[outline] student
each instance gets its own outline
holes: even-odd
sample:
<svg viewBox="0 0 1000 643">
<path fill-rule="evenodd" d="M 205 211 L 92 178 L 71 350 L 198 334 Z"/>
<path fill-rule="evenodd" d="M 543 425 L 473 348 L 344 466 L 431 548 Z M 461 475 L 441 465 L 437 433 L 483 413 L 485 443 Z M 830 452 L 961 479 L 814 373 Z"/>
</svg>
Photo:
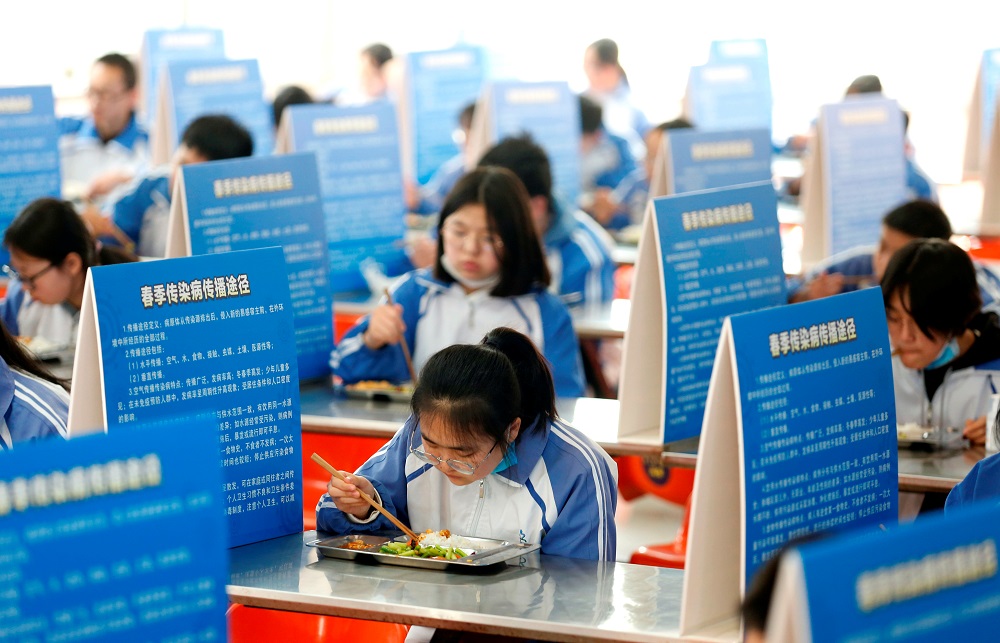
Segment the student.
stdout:
<svg viewBox="0 0 1000 643">
<path fill-rule="evenodd" d="M 650 198 L 663 195 L 650 195 L 650 186 L 665 132 L 676 129 L 689 129 L 694 126 L 683 117 L 664 122 L 649 130 L 645 138 L 646 150 L 643 164 L 624 177 L 610 192 L 598 191 L 593 209 L 595 219 L 608 229 L 617 231 L 634 224 L 641 224 Z"/>
<path fill-rule="evenodd" d="M 333 478 L 317 506 L 318 529 L 340 533 L 372 532 L 394 527 L 360 498 L 359 490 L 366 492 L 415 531 L 450 529 L 454 534 L 541 544 L 542 554 L 613 562 L 616 552 L 615 512 L 617 495 L 617 468 L 612 459 L 589 438 L 557 419 L 552 379 L 545 360 L 527 337 L 506 327 L 491 330 L 478 345 L 452 345 L 428 359 L 411 401 L 412 414 L 398 433 L 354 474 L 347 472 L 349 483 Z"/>
<path fill-rule="evenodd" d="M 609 132 L 602 124 L 602 107 L 596 102 L 582 94 L 579 96 L 582 134 L 581 139 L 581 179 L 582 189 L 579 201 L 581 208 L 590 214 L 599 192 L 608 193 L 637 168 L 636 161 L 625 139 Z"/>
<path fill-rule="evenodd" d="M 281 123 L 281 119 L 285 109 L 290 105 L 307 104 L 311 104 L 315 102 L 313 98 L 308 91 L 301 87 L 296 85 L 291 85 L 285 87 L 276 95 L 272 104 L 272 113 L 274 126 L 277 130 Z"/>
<path fill-rule="evenodd" d="M 915 423 L 924 426 L 960 429 L 973 444 L 984 444 L 986 431 L 985 416 L 989 408 L 990 398 L 1000 384 L 1000 348 L 1000 322 L 996 313 L 983 313 L 973 263 L 961 248 L 940 239 L 921 239 L 910 242 L 894 254 L 881 281 L 890 340 L 894 355 L 892 360 L 897 420 L 898 424 Z"/>
<path fill-rule="evenodd" d="M 650 128 L 650 123 L 644 114 L 632 102 L 630 86 L 627 76 L 619 60 L 619 49 L 617 43 L 610 39 L 600 39 L 589 45 L 585 51 L 583 68 L 588 80 L 587 95 L 599 103 L 603 109 L 603 121 L 608 130 L 628 141 L 634 158 L 641 158 L 646 154 L 643 139 Z"/>
<path fill-rule="evenodd" d="M 552 176 L 550 163 L 545 151 L 527 134 L 520 136 L 506 138 L 485 153 L 479 162 L 479 166 L 499 166 L 510 170 L 521 180 L 530 197 L 530 210 L 537 234 L 543 239 L 548 265 L 553 279 L 550 290 L 558 295 L 567 306 L 609 301 L 613 298 L 615 265 L 611 257 L 613 242 L 604 230 L 587 214 L 557 201 L 552 192 Z"/>
<path fill-rule="evenodd" d="M 68 438 L 67 426 L 69 403 L 69 397 L 63 383 L 50 373 L 26 351 L 6 328 L 0 323 L 0 408 L 3 412 L 0 418 L 0 451 L 13 449 L 15 444 L 53 437 Z"/>
<path fill-rule="evenodd" d="M 411 183 L 406 184 L 406 193 L 407 207 L 411 212 L 424 215 L 433 215 L 439 212 L 448 194 L 465 171 L 467 142 L 475 110 L 475 102 L 470 102 L 461 111 L 458 117 L 459 127 L 454 133 L 455 142 L 459 149 L 458 153 L 439 167 L 424 186 L 416 186 Z"/>
<path fill-rule="evenodd" d="M 102 198 L 118 186 L 131 180 L 149 161 L 148 132 L 137 121 L 135 109 L 138 99 L 135 68 L 128 58 L 118 53 L 110 53 L 96 60 L 90 71 L 90 84 L 86 95 L 90 112 L 85 118 L 67 117 L 59 119 L 61 168 L 65 191 L 88 200 Z"/>
<path fill-rule="evenodd" d="M 400 277 L 393 289 L 394 306 L 384 301 L 350 330 L 332 353 L 331 364 L 335 373 L 348 383 L 369 379 L 399 381 L 411 379 L 399 343 L 404 337 L 412 352 L 414 366 L 418 371 L 436 351 L 451 344 L 476 342 L 488 329 L 503 325 L 523 331 L 533 340 L 552 365 L 557 395 L 572 398 L 583 394 L 583 377 L 578 345 L 569 315 L 559 299 L 545 290 L 551 280 L 540 243 L 531 224 L 527 194 L 515 175 L 503 168 L 479 168 L 460 179 L 444 204 L 438 224 L 437 261 L 432 269 L 418 269 Z"/>
<path fill-rule="evenodd" d="M 1000 454 L 993 454 L 976 463 L 968 474 L 950 492 L 947 497 L 944 508 L 946 512 L 969 503 L 988 501 L 996 503 L 1000 502 Z M 994 438 L 1000 441 L 1000 416 L 992 418 L 990 430 L 994 432 Z"/>
<path fill-rule="evenodd" d="M 382 43 L 374 43 L 364 48 L 359 54 L 358 62 L 359 86 L 356 90 L 349 90 L 338 95 L 334 99 L 335 104 L 342 106 L 356 106 L 392 99 L 390 86 L 392 82 L 391 78 L 394 56 L 390 47 Z"/>
<path fill-rule="evenodd" d="M 39 346 L 39 338 L 59 347 L 72 347 L 76 344 L 77 327 L 88 269 L 94 265 L 131 261 L 136 259 L 119 249 L 103 248 L 99 251 L 85 225 L 69 202 L 43 197 L 32 202 L 15 218 L 5 232 L 3 242 L 10 254 L 10 265 L 3 268 L 10 278 L 5 298 L 0 301 L 0 320 L 13 335 L 29 338 Z"/>
<path fill-rule="evenodd" d="M 195 119 L 186 127 L 170 164 L 139 178 L 107 205 L 103 214 L 92 210 L 86 211 L 83 215 L 94 234 L 103 242 L 122 245 L 144 257 L 163 257 L 165 252 L 167 228 L 173 184 L 180 166 L 204 162 L 251 156 L 253 152 L 253 139 L 245 127 L 227 115 L 205 115 Z"/>
<path fill-rule="evenodd" d="M 850 249 L 829 258 L 812 269 L 803 280 L 790 280 L 789 285 L 789 301 L 793 303 L 815 299 L 873 286 L 881 280 L 887 264 L 895 252 L 911 241 L 922 238 L 934 238 L 948 241 L 953 233 L 946 213 L 935 203 L 924 200 L 915 200 L 902 204 L 889 212 L 882 218 L 881 233 L 878 246 L 862 246 Z M 991 310 L 1000 304 L 1000 277 L 984 266 L 976 262 L 975 271 L 983 307 Z"/>
</svg>

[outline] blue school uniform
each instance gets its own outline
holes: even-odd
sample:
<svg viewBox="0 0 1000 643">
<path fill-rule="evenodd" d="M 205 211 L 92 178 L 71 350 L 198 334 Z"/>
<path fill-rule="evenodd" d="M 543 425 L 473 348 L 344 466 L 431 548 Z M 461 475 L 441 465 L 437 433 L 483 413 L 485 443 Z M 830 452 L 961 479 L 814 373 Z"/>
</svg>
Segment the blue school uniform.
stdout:
<svg viewBox="0 0 1000 643">
<path fill-rule="evenodd" d="M 135 174 L 145 168 L 149 161 L 149 135 L 133 114 L 125 128 L 115 137 L 106 143 L 102 141 L 92 118 L 66 117 L 58 119 L 60 135 L 60 158 L 63 182 L 76 182 L 88 184 L 101 174 L 113 171 Z"/>
<path fill-rule="evenodd" d="M 614 293 L 614 274 L 616 266 L 612 258 L 613 239 L 588 215 L 580 210 L 571 210 L 560 203 L 553 203 L 552 221 L 543 238 L 547 261 L 552 277 L 551 291 L 557 294 L 566 306 L 611 301 Z"/>
<path fill-rule="evenodd" d="M 617 496 L 617 466 L 604 450 L 577 430 L 559 421 L 548 421 L 542 430 L 536 430 L 539 420 L 521 431 L 513 447 L 513 453 L 492 473 L 478 483 L 461 486 L 452 484 L 443 473 L 410 453 L 411 434 L 414 448 L 422 444 L 419 424 L 411 416 L 388 444 L 373 455 L 356 473 L 372 482 L 381 505 L 417 532 L 448 529 L 457 535 L 501 539 L 513 542 L 539 543 L 543 554 L 604 561 L 616 560 L 616 530 L 614 520 Z M 338 510 L 329 495 L 324 493 L 317 506 L 317 528 L 336 533 L 367 533 L 396 528 L 379 513 L 361 521 Z"/>
<path fill-rule="evenodd" d="M 11 450 L 19 443 L 52 437 L 68 438 L 67 426 L 69 403 L 69 397 L 65 390 L 56 385 L 10 367 L 0 358 L 0 409 L 5 409 L 0 423 L 0 450 Z"/>
<path fill-rule="evenodd" d="M 402 306 L 406 340 L 411 349 L 414 366 L 418 372 L 434 353 L 452 344 L 478 344 L 488 331 L 499 326 L 511 327 L 529 336 L 551 365 L 556 394 L 563 397 L 580 397 L 584 391 L 584 379 L 578 342 L 567 310 L 557 297 L 541 289 L 514 297 L 493 297 L 486 288 L 467 295 L 458 283 L 449 284 L 436 279 L 428 268 L 405 273 L 392 288 L 393 301 Z M 376 350 L 368 349 L 361 337 L 368 327 L 369 316 L 365 316 L 347 333 L 331 354 L 331 368 L 346 383 L 368 380 L 408 381 L 410 376 L 400 345 L 388 345 Z"/>
<path fill-rule="evenodd" d="M 56 304 L 45 304 L 35 300 L 24 290 L 21 281 L 14 279 L 9 283 L 6 295 L 0 302 L 0 320 L 12 335 L 32 338 L 41 337 L 57 345 L 70 347 L 75 346 L 80 312 L 68 303 Z"/>
<path fill-rule="evenodd" d="M 419 187 L 420 201 L 414 213 L 428 215 L 439 213 L 448 195 L 456 183 L 465 174 L 465 159 L 464 154 L 458 154 L 447 161 L 438 168 L 425 185 Z"/>
<path fill-rule="evenodd" d="M 105 208 L 105 214 L 111 217 L 114 222 L 135 244 L 135 253 L 144 257 L 161 257 L 165 256 L 166 237 L 171 198 L 169 177 L 170 167 L 162 167 L 144 176 L 138 177 L 129 185 L 111 196 Z M 114 245 L 118 243 L 115 238 L 101 238 L 102 242 Z"/>
<path fill-rule="evenodd" d="M 994 454 L 977 463 L 961 482 L 956 485 L 947 496 L 945 507 L 946 511 L 974 502 L 991 501 L 995 503 L 1000 502 L 1000 454 Z"/>
</svg>

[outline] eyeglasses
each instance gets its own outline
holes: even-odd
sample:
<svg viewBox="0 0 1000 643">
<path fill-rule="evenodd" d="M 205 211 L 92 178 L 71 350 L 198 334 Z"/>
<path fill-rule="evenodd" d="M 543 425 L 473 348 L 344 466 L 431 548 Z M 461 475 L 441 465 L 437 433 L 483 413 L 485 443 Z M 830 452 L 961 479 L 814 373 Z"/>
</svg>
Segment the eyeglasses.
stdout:
<svg viewBox="0 0 1000 643">
<path fill-rule="evenodd" d="M 46 273 L 57 266 L 51 262 L 48 266 L 30 276 L 22 276 L 19 272 L 9 265 L 5 265 L 0 268 L 9 278 L 18 280 L 28 290 L 33 290 L 38 279 Z"/>
<path fill-rule="evenodd" d="M 108 90 L 100 90 L 91 88 L 86 91 L 86 97 L 89 101 L 99 103 L 115 103 L 120 101 L 125 98 L 128 92 L 124 91 L 115 92 Z"/>
<path fill-rule="evenodd" d="M 443 225 L 442 232 L 445 242 L 457 246 L 464 247 L 467 241 L 472 241 L 474 250 L 485 249 L 497 253 L 503 249 L 504 245 L 502 240 L 494 233 L 476 234 L 458 226 Z"/>
<path fill-rule="evenodd" d="M 415 432 L 415 426 L 411 431 L 409 443 L 409 452 L 419 459 L 432 465 L 439 464 L 446 464 L 451 468 L 461 474 L 469 476 L 473 475 L 480 465 L 488 459 L 500 442 L 497 440 L 487 454 L 482 458 L 478 464 L 474 465 L 462 461 L 451 459 L 446 460 L 417 448 L 413 448 L 413 439 Z"/>
</svg>

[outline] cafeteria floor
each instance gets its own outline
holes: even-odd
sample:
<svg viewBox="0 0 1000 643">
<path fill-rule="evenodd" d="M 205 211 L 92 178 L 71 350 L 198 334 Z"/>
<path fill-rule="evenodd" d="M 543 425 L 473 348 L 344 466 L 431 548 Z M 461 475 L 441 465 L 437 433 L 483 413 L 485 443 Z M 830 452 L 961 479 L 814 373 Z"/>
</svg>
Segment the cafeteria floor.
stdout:
<svg viewBox="0 0 1000 643">
<path fill-rule="evenodd" d="M 617 526 L 617 562 L 628 562 L 633 552 L 642 545 L 662 544 L 673 541 L 683 517 L 684 507 L 646 493 L 628 502 L 619 495 L 615 521 Z"/>
</svg>

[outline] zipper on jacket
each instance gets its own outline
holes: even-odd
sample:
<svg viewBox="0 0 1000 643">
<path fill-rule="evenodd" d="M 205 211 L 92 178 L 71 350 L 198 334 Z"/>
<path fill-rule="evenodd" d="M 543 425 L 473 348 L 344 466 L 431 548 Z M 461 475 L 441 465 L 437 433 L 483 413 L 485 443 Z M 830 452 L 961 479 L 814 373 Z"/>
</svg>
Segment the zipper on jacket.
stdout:
<svg viewBox="0 0 1000 643">
<path fill-rule="evenodd" d="M 475 535 L 477 533 L 477 528 L 484 504 L 485 500 L 485 478 L 480 480 L 479 491 L 479 497 L 476 509 L 474 513 L 470 529 L 468 533 L 470 535 Z"/>
</svg>

